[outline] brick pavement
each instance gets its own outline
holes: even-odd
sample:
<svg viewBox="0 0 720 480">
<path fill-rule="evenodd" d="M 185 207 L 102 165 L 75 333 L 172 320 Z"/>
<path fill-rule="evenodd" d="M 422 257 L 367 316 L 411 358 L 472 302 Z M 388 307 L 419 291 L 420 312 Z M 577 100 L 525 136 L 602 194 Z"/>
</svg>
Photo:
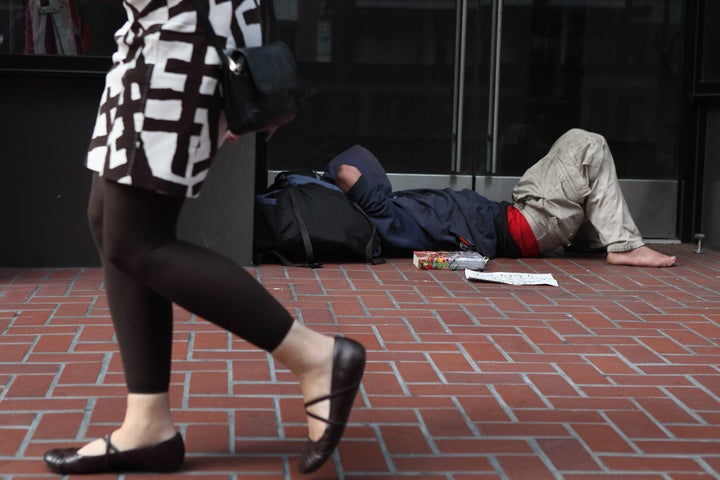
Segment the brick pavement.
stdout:
<svg viewBox="0 0 720 480">
<path fill-rule="evenodd" d="M 561 286 L 522 287 L 468 282 L 460 272 L 417 271 L 409 260 L 397 259 L 382 265 L 329 265 L 317 270 L 265 266 L 249 269 L 300 319 L 324 332 L 347 334 L 364 342 L 370 355 L 367 372 L 346 436 L 335 456 L 319 473 L 304 478 L 388 479 L 409 477 L 433 480 L 505 479 L 720 479 L 720 253 L 694 254 L 692 245 L 659 246 L 658 250 L 679 255 L 679 266 L 667 270 L 608 266 L 601 257 L 492 260 L 487 270 L 552 273 Z M 40 456 L 49 447 L 83 442 L 105 434 L 121 422 L 125 389 L 98 269 L 4 269 L 0 269 L 0 472 L 1 480 L 55 478 L 44 469 Z M 232 479 L 302 478 L 294 467 L 304 442 L 305 426 L 298 387 L 289 374 L 264 353 L 177 308 L 172 395 L 177 424 L 187 439 L 188 457 L 183 471 L 165 478 Z"/>
</svg>

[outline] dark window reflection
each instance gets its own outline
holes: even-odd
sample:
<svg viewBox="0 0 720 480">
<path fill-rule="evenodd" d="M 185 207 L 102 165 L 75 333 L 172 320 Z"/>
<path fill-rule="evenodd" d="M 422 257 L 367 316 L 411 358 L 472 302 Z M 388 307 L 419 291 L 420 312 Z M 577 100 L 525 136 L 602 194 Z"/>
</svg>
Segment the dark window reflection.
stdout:
<svg viewBox="0 0 720 480">
<path fill-rule="evenodd" d="M 463 173 L 519 175 L 546 152 L 552 141 L 569 128 L 579 127 L 603 133 L 610 143 L 622 178 L 674 178 L 677 167 L 677 149 L 680 91 L 682 0 L 504 0 L 496 166 L 487 163 L 492 1 L 469 0 L 468 9 L 462 156 Z M 288 0 L 275 2 L 281 14 L 283 37 L 294 45 L 305 85 L 315 93 L 299 120 L 280 131 L 269 147 L 270 168 L 324 167 L 326 159 L 354 143 L 362 143 L 377 154 L 390 171 L 403 172 L 449 173 L 452 147 L 455 46 L 457 12 L 455 0 L 424 2 L 405 0 L 317 0 L 302 2 Z"/>
<path fill-rule="evenodd" d="M 270 168 L 323 168 L 329 158 L 356 143 L 366 146 L 378 156 L 389 170 L 413 172 L 448 172 L 450 167 L 455 29 L 455 1 L 435 1 L 429 2 L 373 0 L 313 0 L 294 2 L 278 0 L 275 4 L 281 24 L 281 36 L 295 49 L 303 84 L 312 94 L 299 119 L 281 130 L 269 145 Z"/>
<path fill-rule="evenodd" d="M 706 1 L 703 4 L 703 30 L 702 57 L 702 65 L 701 80 L 704 82 L 720 82 L 720 28 L 718 28 L 717 21 L 720 17 L 720 3 L 716 0 Z"/>
<path fill-rule="evenodd" d="M 77 55 L 110 56 L 115 50 L 113 34 L 124 22 L 125 16 L 121 0 L 13 0 L 0 3 L 0 27 L 2 31 L 0 38 L 0 53 L 11 54 L 63 55 Z"/>
<path fill-rule="evenodd" d="M 652 178 L 674 178 L 677 165 L 676 145 L 679 128 L 681 0 L 645 0 L 601 2 L 537 0 L 531 2 L 505 2 L 499 122 L 498 174 L 519 175 L 545 152 L 556 138 L 569 128 L 579 127 L 602 133 L 609 142 L 621 177 Z"/>
</svg>

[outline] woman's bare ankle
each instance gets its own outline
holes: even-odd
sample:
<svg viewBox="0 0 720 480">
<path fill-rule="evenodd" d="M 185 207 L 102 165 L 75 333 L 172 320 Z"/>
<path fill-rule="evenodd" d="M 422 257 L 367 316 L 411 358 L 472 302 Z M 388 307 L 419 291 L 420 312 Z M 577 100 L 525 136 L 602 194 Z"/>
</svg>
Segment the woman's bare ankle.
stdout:
<svg viewBox="0 0 720 480">
<path fill-rule="evenodd" d="M 282 343 L 272 353 L 273 357 L 291 370 L 299 379 L 305 403 L 329 394 L 332 381 L 332 369 L 334 349 L 334 338 L 314 331 L 297 322 L 296 322 Z M 324 432 L 327 424 L 315 418 L 308 417 L 309 438 L 316 441 Z M 308 407 L 308 411 L 322 418 L 329 418 L 329 401 L 323 401 Z"/>
<path fill-rule="evenodd" d="M 127 405 L 123 424 L 110 434 L 110 441 L 117 450 L 124 451 L 153 445 L 172 438 L 176 432 L 172 418 L 169 401 L 169 396 L 167 392 L 144 394 L 130 393 L 127 397 Z M 93 441 L 81 448 L 78 453 L 89 456 L 105 454 L 107 447 L 104 437 Z"/>
</svg>

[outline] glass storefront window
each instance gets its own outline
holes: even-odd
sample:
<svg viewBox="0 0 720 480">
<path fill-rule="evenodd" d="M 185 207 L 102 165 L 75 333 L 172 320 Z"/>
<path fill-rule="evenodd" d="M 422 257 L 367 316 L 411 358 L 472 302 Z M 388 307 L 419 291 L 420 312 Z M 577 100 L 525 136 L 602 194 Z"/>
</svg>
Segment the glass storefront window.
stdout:
<svg viewBox="0 0 720 480">
<path fill-rule="evenodd" d="M 621 178 L 667 179 L 676 177 L 681 90 L 682 0 L 466 0 L 462 155 L 462 173 L 519 176 L 547 150 L 551 142 L 570 127 L 581 127 L 605 135 L 612 147 Z M 418 1 L 414 0 L 298 1 L 284 0 L 276 4 L 301 5 L 284 21 L 284 38 L 295 43 L 304 82 L 314 94 L 301 118 L 269 145 L 271 169 L 322 168 L 329 157 L 356 142 L 367 146 L 393 172 L 452 173 L 454 106 L 457 31 L 460 27 L 458 9 L 463 0 Z M 491 89 L 494 37 L 501 26 L 496 97 Z M 501 25 L 493 25 L 493 10 L 502 6 Z M 495 142 L 496 159 L 488 161 L 488 142 Z M 497 116 L 491 114 L 493 102 L 497 103 Z"/>
<path fill-rule="evenodd" d="M 453 121 L 453 87 L 456 22 L 455 0 L 416 1 L 412 0 L 316 0 L 304 2 L 280 0 L 275 3 L 281 29 L 281 36 L 296 52 L 302 82 L 310 94 L 306 106 L 297 121 L 279 131 L 268 147 L 271 169 L 322 169 L 331 157 L 354 144 L 361 144 L 377 155 L 389 170 L 415 172 L 449 172 Z"/>
<path fill-rule="evenodd" d="M 704 83 L 716 83 L 720 82 L 720 30 L 716 23 L 720 16 L 720 2 L 713 0 L 707 0 L 703 2 L 703 33 L 702 52 L 701 75 L 700 81 Z"/>
<path fill-rule="evenodd" d="M 66 55 L 109 56 L 113 53 L 115 46 L 112 34 L 124 23 L 125 15 L 121 0 L 6 0 L 0 2 L 0 54 Z"/>
<path fill-rule="evenodd" d="M 269 169 L 322 169 L 331 157 L 357 143 L 376 154 L 390 172 L 404 173 L 501 175 L 520 176 L 567 128 L 580 127 L 603 134 L 611 145 L 621 178 L 671 179 L 676 177 L 681 91 L 683 0 L 275 0 L 281 37 L 296 53 L 301 80 L 309 95 L 299 118 L 279 131 L 268 146 Z M 96 73 L 106 68 L 114 48 L 113 34 L 125 19 L 121 0 L 0 0 L 0 55 L 0 68 L 18 60 L 41 60 L 40 71 L 46 64 L 62 62 L 66 69 L 87 68 L 91 58 L 97 60 Z M 716 56 L 704 55 L 702 77 L 708 81 L 720 80 L 720 68 Z M 709 28 L 704 44 L 716 44 L 717 29 Z M 706 1 L 705 9 L 717 9 L 718 2 Z M 709 12 L 704 18 L 715 18 L 717 12 Z M 458 151 L 461 169 L 454 163 Z"/>
<path fill-rule="evenodd" d="M 519 175 L 547 149 L 552 141 L 569 128 L 580 127 L 603 134 L 610 143 L 621 178 L 675 179 L 677 166 L 677 146 L 679 130 L 681 79 L 680 69 L 682 0 L 622 0 L 606 1 L 556 0 L 512 1 L 507 0 L 504 11 L 500 92 L 498 174 Z"/>
</svg>

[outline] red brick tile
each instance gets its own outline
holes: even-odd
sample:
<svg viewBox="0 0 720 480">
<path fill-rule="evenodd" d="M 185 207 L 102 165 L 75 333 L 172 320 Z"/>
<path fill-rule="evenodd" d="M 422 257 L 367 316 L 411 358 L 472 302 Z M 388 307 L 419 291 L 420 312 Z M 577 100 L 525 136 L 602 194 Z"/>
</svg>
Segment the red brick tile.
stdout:
<svg viewBox="0 0 720 480">
<path fill-rule="evenodd" d="M 86 385 L 81 387 L 81 391 L 84 398 L 93 397 L 118 396 L 125 396 L 127 393 L 127 389 L 124 382 L 124 377 L 118 374 L 117 379 L 118 382 L 113 384 L 108 381 L 109 376 L 106 376 L 104 384 Z M 53 390 L 53 394 L 59 398 L 77 396 L 78 394 L 78 386 L 57 385 Z"/>
<path fill-rule="evenodd" d="M 71 345 L 74 340 L 74 335 L 44 335 L 39 338 L 32 350 L 33 353 L 65 353 L 69 351 Z"/>
<path fill-rule="evenodd" d="M 560 396 L 565 397 L 578 397 L 580 394 L 575 386 L 571 385 L 566 379 L 559 375 L 537 374 L 531 374 L 527 376 L 537 390 L 538 389 L 540 393 L 547 397 L 556 397 Z"/>
<path fill-rule="evenodd" d="M 389 326 L 381 325 L 377 327 L 378 332 L 384 343 L 399 342 L 415 342 L 415 338 L 410 330 L 405 326 Z"/>
<path fill-rule="evenodd" d="M 44 398 L 55 376 L 45 375 L 18 375 L 13 381 L 4 398 L 16 399 L 28 398 Z"/>
<path fill-rule="evenodd" d="M 678 440 L 650 441 L 639 440 L 635 442 L 642 451 L 650 455 L 666 455 L 670 453 L 674 454 L 691 456 L 696 455 L 701 455 L 716 456 L 720 451 L 718 443 L 715 439 L 703 438 L 696 440 L 691 440 L 683 438 Z"/>
<path fill-rule="evenodd" d="M 357 441 L 354 440 L 341 442 L 338 448 L 338 452 L 343 469 L 347 471 L 386 471 L 388 466 L 383 453 L 377 441 Z M 329 471 L 330 475 L 334 475 L 335 471 L 331 469 Z"/>
<path fill-rule="evenodd" d="M 525 385 L 496 385 L 495 389 L 507 406 L 513 409 L 544 408 L 547 406 L 546 405 L 533 389 Z"/>
<path fill-rule="evenodd" d="M 464 345 L 471 357 L 478 362 L 505 362 L 507 359 L 499 349 L 491 342 L 472 342 Z"/>
<path fill-rule="evenodd" d="M 440 381 L 436 371 L 429 363 L 409 362 L 398 362 L 397 365 L 398 372 L 405 383 L 436 382 Z"/>
<path fill-rule="evenodd" d="M 474 363 L 471 363 L 467 357 L 461 353 L 449 353 L 435 352 L 430 354 L 430 357 L 436 368 L 443 372 L 473 372 L 477 368 Z"/>
<path fill-rule="evenodd" d="M 437 455 L 421 456 L 417 455 L 393 458 L 393 462 L 398 470 L 405 472 L 422 472 L 423 475 L 427 473 L 473 472 L 477 475 L 488 473 L 495 473 L 494 469 L 487 458 L 474 454 L 468 455 L 436 456 Z"/>
<path fill-rule="evenodd" d="M 643 375 L 613 375 L 612 379 L 617 385 L 624 386 L 641 386 L 678 387 L 689 387 L 693 386 L 692 382 L 688 378 L 677 375 L 657 375 L 653 376 Z"/>
<path fill-rule="evenodd" d="M 457 436 L 464 437 L 472 435 L 472 425 L 469 425 L 464 416 L 459 413 L 456 409 L 434 409 L 421 412 L 420 414 L 430 435 L 437 437 L 452 437 Z"/>
<path fill-rule="evenodd" d="M 582 445 L 577 440 L 570 438 L 560 438 L 558 439 L 538 439 L 537 441 L 540 447 L 548 458 L 557 469 L 563 471 L 585 471 L 592 472 L 601 470 L 601 466 L 597 462 Z"/>
<path fill-rule="evenodd" d="M 448 327 L 436 318 L 423 315 L 418 317 L 408 316 L 408 321 L 413 329 L 421 338 L 425 338 L 429 335 L 441 335 L 445 336 L 448 332 Z M 425 340 L 430 342 L 433 340 Z"/>
<path fill-rule="evenodd" d="M 495 420 L 490 420 L 479 422 L 477 426 L 483 437 L 519 438 L 524 441 L 532 437 L 556 437 L 567 436 L 568 432 L 564 425 L 559 422 L 552 423 L 550 422 L 508 422 L 506 418 L 503 424 Z"/>
<path fill-rule="evenodd" d="M 642 386 L 624 386 L 598 387 L 591 386 L 587 387 L 583 387 L 583 391 L 587 394 L 594 397 L 658 397 L 663 395 L 657 386 L 650 386 L 646 387 Z"/>
<path fill-rule="evenodd" d="M 196 454 L 216 453 L 223 454 L 230 452 L 230 446 L 229 425 L 211 424 L 193 424 L 187 426 L 184 437 L 186 448 L 189 452 Z"/>
<path fill-rule="evenodd" d="M 591 424 L 572 424 L 572 428 L 593 453 L 600 454 L 619 453 L 630 454 L 634 453 L 633 445 L 631 445 L 611 427 L 607 425 Z"/>
<path fill-rule="evenodd" d="M 499 348 L 511 356 L 518 353 L 532 353 L 536 352 L 534 346 L 530 343 L 526 339 L 519 335 L 493 335 L 492 339 L 496 342 Z"/>
<path fill-rule="evenodd" d="M 688 407 L 694 410 L 701 411 L 705 411 L 720 410 L 720 402 L 714 397 L 699 388 L 669 388 L 668 391 Z"/>
<path fill-rule="evenodd" d="M 53 312 L 50 308 L 45 310 L 26 310 L 19 313 L 19 314 L 13 323 L 13 325 L 17 327 L 24 326 L 32 326 L 45 325 L 48 321 Z"/>
<path fill-rule="evenodd" d="M 22 453 L 21 447 L 24 440 L 28 433 L 27 429 L 23 429 L 0 427 L 0 457 L 12 457 Z"/>
<path fill-rule="evenodd" d="M 627 375 L 637 373 L 624 359 L 613 356 L 587 356 L 588 360 L 600 373 L 605 375 L 622 374 Z"/>
<path fill-rule="evenodd" d="M 452 384 L 414 384 L 407 387 L 412 396 L 467 396 L 474 397 L 487 394 L 487 388 L 481 378 L 474 374 L 473 378 L 478 380 L 472 383 Z"/>
<path fill-rule="evenodd" d="M 101 325 L 90 325 L 84 327 L 78 338 L 78 342 L 104 342 L 111 343 L 114 335 L 114 328 L 110 325 L 103 326 Z"/>
<path fill-rule="evenodd" d="M 569 474 L 563 475 L 563 480 L 613 480 L 611 479 L 620 480 L 665 480 L 665 476 L 661 474 L 637 473 L 621 472 L 623 473 L 601 472 L 603 473 L 587 474 Z M 682 476 L 679 477 L 674 475 L 672 480 L 679 480 Z M 699 477 L 694 480 L 701 480 Z M 686 480 L 689 480 L 694 477 L 691 477 Z"/>
<path fill-rule="evenodd" d="M 238 437 L 270 437 L 274 438 L 279 435 L 279 431 L 276 412 L 273 410 L 261 410 L 255 409 L 253 410 L 245 410 L 237 411 L 235 415 L 235 435 Z"/>
<path fill-rule="evenodd" d="M 577 385 L 585 386 L 588 385 L 609 385 L 610 383 L 606 377 L 591 365 L 583 364 L 563 364 L 558 367 L 567 375 L 567 377 Z"/>
<path fill-rule="evenodd" d="M 470 316 L 466 310 L 458 307 L 451 307 L 449 308 L 436 308 L 437 315 L 441 318 L 444 323 L 450 326 L 475 326 L 475 319 Z"/>
<path fill-rule="evenodd" d="M 533 448 L 523 439 L 512 440 L 496 438 L 483 438 L 479 439 L 459 438 L 453 438 L 451 439 L 436 439 L 435 443 L 440 451 L 448 455 L 481 453 L 484 455 L 501 455 L 505 454 L 522 455 L 529 455 L 533 453 Z"/>
<path fill-rule="evenodd" d="M 506 456 L 498 456 L 496 459 L 501 468 L 505 478 L 512 480 L 522 480 L 529 479 L 538 480 L 553 479 L 558 478 L 548 468 L 538 456 L 534 455 L 510 455 Z"/>
<path fill-rule="evenodd" d="M 423 431 L 416 425 L 398 426 L 400 425 L 389 425 L 380 427 L 381 434 L 386 447 L 390 455 L 417 454 L 431 454 L 432 450 L 426 439 Z"/>
<path fill-rule="evenodd" d="M 522 374 L 545 373 L 550 373 L 555 374 L 557 373 L 551 364 L 527 363 L 515 362 L 511 363 L 489 362 L 478 362 L 478 366 L 481 372 L 486 373 L 505 373 Z"/>
<path fill-rule="evenodd" d="M 640 338 L 640 339 L 644 345 L 659 355 L 679 355 L 688 354 L 688 348 L 686 347 L 692 343 L 685 342 L 679 343 L 671 339 L 654 337 L 655 338 Z M 673 333 L 667 332 L 672 336 Z"/>
<path fill-rule="evenodd" d="M 24 456 L 21 457 L 17 457 L 11 460 L 0 462 L 0 474 L 11 476 L 15 476 L 22 479 L 31 478 L 29 475 L 43 475 L 47 476 L 48 472 L 47 468 L 39 458 L 32 458 Z"/>
<path fill-rule="evenodd" d="M 554 407 L 560 410 L 571 410 L 573 409 L 594 411 L 599 410 L 636 410 L 637 406 L 632 402 L 636 399 L 627 398 L 609 397 L 552 397 L 551 402 Z"/>
<path fill-rule="evenodd" d="M 101 365 L 96 363 L 72 363 L 65 366 L 58 380 L 58 384 L 70 384 L 74 385 L 81 384 L 93 384 L 97 382 L 99 378 L 101 369 Z"/>
<path fill-rule="evenodd" d="M 0 362 L 14 363 L 18 363 L 22 361 L 22 360 L 30 349 L 30 344 L 3 344 L 0 350 Z"/>
<path fill-rule="evenodd" d="M 551 422 L 574 423 L 602 423 L 604 420 L 598 411 L 592 410 L 579 410 L 575 409 L 561 410 L 555 408 L 551 409 L 530 409 L 514 410 L 513 413 L 519 422 Z"/>
<path fill-rule="evenodd" d="M 606 412 L 606 414 L 613 423 L 614 426 L 630 439 L 663 439 L 667 438 L 667 434 L 660 428 L 654 420 L 646 415 L 642 412 Z"/>
<path fill-rule="evenodd" d="M 60 413 L 45 413 L 40 420 L 32 438 L 37 439 L 73 439 L 77 437 L 82 418 L 82 412 L 64 412 Z"/>
<path fill-rule="evenodd" d="M 720 386 L 717 381 L 716 375 L 710 375 L 706 372 L 703 374 L 699 374 L 693 375 L 693 379 L 714 395 L 720 396 Z"/>
<path fill-rule="evenodd" d="M 563 345 L 563 339 L 554 331 L 546 327 L 524 327 L 520 330 L 536 345 Z"/>
<path fill-rule="evenodd" d="M 706 473 L 700 464 L 690 458 L 686 458 L 670 456 L 665 457 L 634 455 L 632 456 L 616 456 L 602 457 L 603 463 L 609 468 L 613 470 L 622 470 L 630 472 L 636 471 L 653 472 L 680 472 L 687 473 L 691 472 Z"/>
</svg>

